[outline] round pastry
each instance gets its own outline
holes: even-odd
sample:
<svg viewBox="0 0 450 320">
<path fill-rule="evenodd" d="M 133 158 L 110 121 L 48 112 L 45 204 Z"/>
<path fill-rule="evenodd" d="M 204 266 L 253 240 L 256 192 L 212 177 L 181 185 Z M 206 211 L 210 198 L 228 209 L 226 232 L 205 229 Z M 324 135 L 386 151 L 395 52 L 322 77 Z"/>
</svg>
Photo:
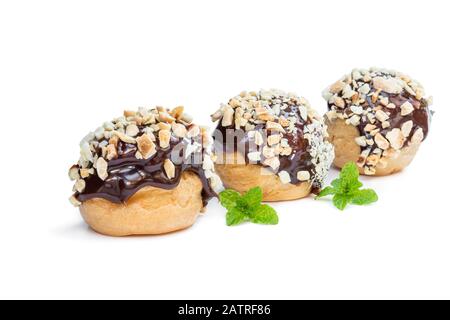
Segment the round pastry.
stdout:
<svg viewBox="0 0 450 320">
<path fill-rule="evenodd" d="M 88 225 L 100 233 L 113 236 L 156 234 L 166 233 L 186 228 L 192 225 L 211 197 L 223 188 L 220 179 L 214 172 L 214 164 L 211 158 L 211 140 L 206 130 L 192 123 L 192 118 L 184 113 L 183 107 L 178 107 L 172 110 L 158 107 L 153 109 L 140 108 L 137 112 L 125 111 L 123 116 L 106 123 L 94 132 L 87 135 L 80 143 L 80 160 L 69 171 L 69 177 L 75 181 L 74 194 L 70 199 L 75 206 L 79 206 L 82 216 Z"/>
<path fill-rule="evenodd" d="M 214 133 L 214 150 L 216 162 L 216 170 L 226 187 L 242 193 L 256 186 L 261 186 L 264 201 L 277 201 L 298 199 L 308 196 L 312 191 L 317 192 L 321 187 L 333 160 L 333 154 L 332 145 L 326 141 L 326 128 L 321 118 L 310 106 L 306 99 L 277 90 L 263 91 L 257 92 L 244 92 L 231 99 L 212 115 L 212 121 L 220 121 Z"/>
<path fill-rule="evenodd" d="M 341 168 L 348 162 L 352 161 L 357 163 L 361 174 L 381 176 L 387 175 L 400 171 L 410 164 L 419 148 L 422 141 L 427 137 L 432 113 L 429 108 L 432 98 L 424 99 L 424 89 L 418 82 L 405 75 L 395 71 L 373 68 L 369 70 L 356 69 L 326 89 L 323 95 L 328 104 L 329 111 L 325 117 L 328 128 L 330 142 L 334 145 L 335 151 L 334 165 Z"/>
</svg>

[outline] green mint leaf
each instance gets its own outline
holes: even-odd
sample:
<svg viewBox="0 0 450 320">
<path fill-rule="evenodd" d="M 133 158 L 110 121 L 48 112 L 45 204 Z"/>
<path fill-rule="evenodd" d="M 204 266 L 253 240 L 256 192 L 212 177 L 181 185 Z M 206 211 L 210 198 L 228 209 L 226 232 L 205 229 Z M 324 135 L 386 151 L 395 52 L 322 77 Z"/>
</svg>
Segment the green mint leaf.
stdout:
<svg viewBox="0 0 450 320">
<path fill-rule="evenodd" d="M 329 195 L 332 195 L 336 193 L 336 189 L 332 187 L 329 186 L 325 188 L 316 196 L 315 200 Z"/>
<path fill-rule="evenodd" d="M 228 189 L 219 194 L 219 198 L 221 205 L 227 209 L 226 220 L 226 224 L 229 226 L 237 225 L 245 221 L 249 220 L 254 223 L 265 224 L 278 224 L 278 217 L 276 211 L 268 205 L 261 205 L 262 199 L 263 197 L 261 187 L 256 187 L 251 189 L 242 196 L 234 190 Z"/>
<path fill-rule="evenodd" d="M 274 225 L 278 224 L 279 220 L 278 216 L 276 212 L 273 208 L 268 205 L 260 205 L 253 213 L 250 218 L 253 223 L 263 224 L 270 225 Z"/>
<path fill-rule="evenodd" d="M 333 203 L 339 210 L 344 210 L 348 204 L 353 203 L 351 204 L 362 205 L 369 204 L 377 201 L 378 197 L 374 190 L 370 189 L 364 189 L 360 190 L 363 184 L 359 180 L 359 171 L 357 165 L 351 161 L 343 167 L 340 173 L 339 178 L 332 181 L 330 186 L 323 189 L 316 197 L 316 199 L 330 195 L 334 195 L 333 199 Z"/>
<path fill-rule="evenodd" d="M 340 179 L 344 181 L 346 181 L 353 182 L 358 180 L 359 176 L 359 171 L 357 166 L 356 163 L 352 162 L 348 162 L 350 163 L 345 164 L 340 173 Z"/>
<path fill-rule="evenodd" d="M 219 195 L 219 199 L 222 206 L 226 208 L 227 210 L 231 210 L 232 208 L 236 207 L 238 201 L 241 197 L 241 195 L 237 192 L 233 190 L 229 189 L 222 191 Z"/>
<path fill-rule="evenodd" d="M 242 197 L 243 201 L 250 210 L 255 209 L 261 204 L 263 196 L 262 194 L 262 190 L 259 186 L 254 188 L 253 188 L 246 192 Z"/>
<path fill-rule="evenodd" d="M 365 205 L 373 203 L 377 201 L 378 197 L 375 191 L 371 189 L 364 189 L 362 190 L 357 190 L 357 191 L 353 193 L 351 201 L 353 204 L 360 205 Z"/>
<path fill-rule="evenodd" d="M 226 218 L 226 222 L 227 226 L 231 226 L 240 224 L 248 218 L 247 215 L 237 208 L 233 208 L 227 212 Z"/>
<path fill-rule="evenodd" d="M 344 210 L 349 202 L 351 198 L 348 196 L 344 194 L 335 194 L 333 198 L 333 203 L 337 209 L 338 208 L 340 210 Z"/>
<path fill-rule="evenodd" d="M 357 165 L 353 162 L 348 162 L 342 169 L 340 173 L 340 179 L 339 177 L 341 189 L 345 192 L 349 192 L 352 190 L 356 190 L 362 186 L 362 184 L 359 180 L 359 171 Z"/>
<path fill-rule="evenodd" d="M 341 188 L 342 182 L 341 184 L 341 179 L 336 179 L 331 182 L 331 186 L 335 189 L 336 189 L 336 191 L 340 190 Z"/>
</svg>

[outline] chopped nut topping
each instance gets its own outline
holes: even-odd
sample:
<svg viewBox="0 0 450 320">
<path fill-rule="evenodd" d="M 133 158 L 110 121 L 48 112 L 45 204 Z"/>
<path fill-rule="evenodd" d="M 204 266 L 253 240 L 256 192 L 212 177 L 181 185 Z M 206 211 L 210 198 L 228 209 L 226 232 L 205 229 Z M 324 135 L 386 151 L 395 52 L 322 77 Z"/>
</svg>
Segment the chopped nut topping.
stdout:
<svg viewBox="0 0 450 320">
<path fill-rule="evenodd" d="M 150 136 L 147 134 L 143 134 L 143 135 L 137 138 L 136 141 L 137 141 L 138 149 L 141 155 L 144 159 L 148 159 L 156 153 L 156 147 Z"/>
<path fill-rule="evenodd" d="M 134 111 L 125 110 L 124 113 L 124 115 L 126 118 L 135 116 L 136 114 L 136 112 Z"/>
<path fill-rule="evenodd" d="M 196 137 L 200 134 L 200 130 L 199 126 L 195 125 L 194 125 L 188 130 L 187 135 L 188 138 L 192 138 Z"/>
<path fill-rule="evenodd" d="M 271 157 L 273 158 L 268 158 L 264 160 L 263 164 L 270 167 L 274 170 L 277 170 L 279 168 L 280 164 L 279 158 L 277 157 Z"/>
<path fill-rule="evenodd" d="M 72 166 L 69 171 L 69 176 L 70 180 L 75 181 L 79 179 L 80 179 L 79 168 L 79 167 L 75 165 L 76 166 Z"/>
<path fill-rule="evenodd" d="M 234 112 L 233 108 L 229 107 L 231 106 L 226 106 L 224 110 L 224 112 L 222 120 L 222 126 L 225 127 L 231 126 L 233 124 Z"/>
<path fill-rule="evenodd" d="M 378 133 L 377 133 L 374 138 L 375 142 L 380 149 L 386 150 L 390 147 L 390 143 L 389 142 L 382 134 Z"/>
<path fill-rule="evenodd" d="M 357 137 L 355 141 L 361 148 L 361 154 L 357 164 L 368 174 L 374 174 L 376 167 L 388 165 L 385 158 L 397 156 L 414 129 L 415 121 L 411 114 L 417 109 L 429 107 L 422 99 L 426 100 L 423 88 L 420 84 L 409 77 L 395 71 L 373 68 L 369 70 L 356 69 L 336 83 L 325 90 L 322 95 L 328 101 L 329 111 L 326 116 L 331 120 L 342 119 L 349 125 L 359 128 L 361 137 Z M 400 106 L 398 100 L 395 96 L 400 94 L 409 99 Z M 417 141 L 423 141 L 423 127 L 421 132 L 417 133 Z M 401 122 L 397 117 L 397 113 L 402 116 L 407 118 Z M 411 144 L 415 143 L 411 137 Z M 374 143 L 379 148 L 374 148 Z"/>
<path fill-rule="evenodd" d="M 265 158 L 270 158 L 275 157 L 275 149 L 270 147 L 265 146 L 264 148 L 263 146 L 263 154 Z"/>
<path fill-rule="evenodd" d="M 305 143 L 309 144 L 308 150 L 312 155 L 312 163 L 314 175 L 311 180 L 316 187 L 321 187 L 333 159 L 332 145 L 324 139 L 327 135 L 326 128 L 318 114 L 311 108 L 307 100 L 290 93 L 274 90 L 267 91 L 263 90 L 259 92 L 249 93 L 245 92 L 229 100 L 228 104 L 221 105 L 220 109 L 211 116 L 213 121 L 221 121 L 222 127 L 232 127 L 236 130 L 241 128 L 245 129 L 245 133 L 250 141 L 254 142 L 256 146 L 261 146 L 258 150 L 247 154 L 249 160 L 256 163 L 262 161 L 263 166 L 269 166 L 275 171 L 279 169 L 281 157 L 291 156 L 295 152 L 294 145 L 290 147 L 291 139 L 286 139 L 286 135 L 296 136 L 298 130 L 304 131 Z M 343 91 L 354 99 L 358 98 L 358 93 L 353 90 L 348 91 L 345 82 L 339 91 Z M 295 138 L 291 141 L 295 145 Z M 339 106 L 339 100 L 335 103 Z"/>
<path fill-rule="evenodd" d="M 164 162 L 163 166 L 166 174 L 169 180 L 175 177 L 175 167 L 171 160 L 167 159 Z"/>
<path fill-rule="evenodd" d="M 159 141 L 160 147 L 164 149 L 169 147 L 170 145 L 170 135 L 171 137 L 170 131 L 166 130 L 160 130 L 158 133 L 159 137 Z"/>
<path fill-rule="evenodd" d="M 297 174 L 297 179 L 300 181 L 306 181 L 310 180 L 310 175 L 309 171 L 299 171 Z"/>
<path fill-rule="evenodd" d="M 422 128 L 418 128 L 414 133 L 411 139 L 411 143 L 414 144 L 418 144 L 422 142 L 424 137 L 423 129 Z"/>
<path fill-rule="evenodd" d="M 125 134 L 121 132 L 117 131 L 112 131 L 112 134 L 117 136 L 120 140 L 126 143 L 135 144 L 136 142 L 136 140 L 132 137 L 128 136 Z"/>
<path fill-rule="evenodd" d="M 364 129 L 364 131 L 369 132 L 371 132 L 377 129 L 377 126 L 371 124 L 367 124 Z"/>
<path fill-rule="evenodd" d="M 184 138 L 186 136 L 187 132 L 187 131 L 186 127 L 182 124 L 173 123 L 172 130 L 175 136 L 180 138 Z"/>
<path fill-rule="evenodd" d="M 268 121 L 266 124 L 266 128 L 270 130 L 278 131 L 284 133 L 286 132 L 283 128 L 279 123 L 271 122 L 273 121 Z"/>
<path fill-rule="evenodd" d="M 365 137 L 364 136 L 360 136 L 360 137 L 355 138 L 355 142 L 360 146 L 363 147 L 367 146 L 367 142 Z"/>
<path fill-rule="evenodd" d="M 139 133 L 139 129 L 135 124 L 131 124 L 127 126 L 126 131 L 126 135 L 131 137 L 135 137 Z"/>
<path fill-rule="evenodd" d="M 85 180 L 81 179 L 80 179 L 76 181 L 75 186 L 75 190 L 80 193 L 81 193 L 85 190 L 86 184 Z"/>
<path fill-rule="evenodd" d="M 97 175 L 98 175 L 100 179 L 105 180 L 108 176 L 107 167 L 108 169 L 108 164 L 101 156 L 97 161 L 96 165 L 97 167 Z"/>
<path fill-rule="evenodd" d="M 171 110 L 170 114 L 176 119 L 180 119 L 184 112 L 184 108 L 183 106 L 179 106 L 177 107 L 172 110 Z"/>
<path fill-rule="evenodd" d="M 157 125 L 159 129 L 158 131 L 161 130 L 166 130 L 171 131 L 172 127 L 172 125 L 168 123 L 162 122 L 161 122 Z"/>
<path fill-rule="evenodd" d="M 81 202 L 77 200 L 75 196 L 73 194 L 69 199 L 69 200 L 73 206 L 77 207 L 81 206 Z"/>
<path fill-rule="evenodd" d="M 414 121 L 410 120 L 402 124 L 401 131 L 402 133 L 405 138 L 408 138 L 410 134 L 413 127 L 413 122 Z"/>
<path fill-rule="evenodd" d="M 405 139 L 400 129 L 396 128 L 392 129 L 394 130 L 389 131 L 386 135 L 386 137 L 389 141 L 393 149 L 398 150 L 402 148 L 404 144 L 405 140 Z"/>
<path fill-rule="evenodd" d="M 264 144 L 264 140 L 262 134 L 258 131 L 254 131 L 254 140 L 256 145 L 260 146 Z"/>
<path fill-rule="evenodd" d="M 80 175 L 82 179 L 86 179 L 87 178 L 91 175 L 93 175 L 95 172 L 93 168 L 88 169 L 84 168 L 80 169 Z"/>
<path fill-rule="evenodd" d="M 291 179 L 289 173 L 286 171 L 280 171 L 278 174 L 278 175 L 280 179 L 281 183 L 286 184 L 291 182 Z"/>
<path fill-rule="evenodd" d="M 373 84 L 374 88 L 393 94 L 398 94 L 402 92 L 403 91 L 403 87 L 400 81 L 395 78 L 387 78 L 377 77 L 373 79 Z"/>
<path fill-rule="evenodd" d="M 117 150 L 115 145 L 113 144 L 109 144 L 106 148 L 106 159 L 108 160 L 112 160 L 117 158 L 118 156 Z"/>
<path fill-rule="evenodd" d="M 389 117 L 384 111 L 380 110 L 378 110 L 377 112 L 376 110 L 375 117 L 381 122 L 383 122 L 389 119 Z"/>
<path fill-rule="evenodd" d="M 271 146 L 278 144 L 281 140 L 281 136 L 276 134 L 277 135 L 272 135 L 268 137 L 268 144 Z"/>
<path fill-rule="evenodd" d="M 168 112 L 164 110 L 159 112 L 159 119 L 161 122 L 159 123 L 165 123 L 163 122 L 170 123 L 175 122 L 176 120 L 175 118 L 171 116 Z"/>
<path fill-rule="evenodd" d="M 401 115 L 404 116 L 405 116 L 413 112 L 414 110 L 414 109 L 413 105 L 409 102 L 408 101 L 401 105 Z"/>
</svg>

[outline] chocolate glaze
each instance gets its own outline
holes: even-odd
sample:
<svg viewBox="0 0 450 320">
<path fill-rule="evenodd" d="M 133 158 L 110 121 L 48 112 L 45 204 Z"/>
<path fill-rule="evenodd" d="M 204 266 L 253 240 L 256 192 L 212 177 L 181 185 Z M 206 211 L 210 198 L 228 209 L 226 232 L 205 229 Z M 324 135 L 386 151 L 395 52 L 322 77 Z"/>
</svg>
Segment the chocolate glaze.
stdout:
<svg viewBox="0 0 450 320">
<path fill-rule="evenodd" d="M 428 102 L 424 99 L 419 100 L 408 92 L 404 91 L 399 94 L 390 94 L 382 91 L 379 96 L 387 97 L 391 103 L 395 104 L 396 108 L 392 109 L 382 106 L 381 110 L 388 114 L 389 116 L 390 127 L 386 128 L 387 129 L 380 128 L 380 133 L 386 136 L 387 133 L 394 128 L 401 128 L 402 124 L 410 120 L 413 121 L 412 133 L 418 128 L 422 128 L 424 135 L 424 141 L 428 135 L 431 118 L 431 113 L 428 107 Z M 414 111 L 406 116 L 401 116 L 401 105 L 408 101 L 414 106 Z M 361 135 L 367 134 L 364 130 L 365 126 L 370 122 L 367 121 L 361 121 L 358 128 Z M 367 95 L 366 102 L 363 107 L 369 106 L 373 108 L 379 106 L 372 102 L 371 97 Z M 351 113 L 349 107 L 345 112 Z M 407 141 L 410 141 L 412 134 L 408 137 Z M 328 108 L 331 110 L 331 104 L 328 104 Z M 371 92 L 375 91 L 373 88 Z"/>
<path fill-rule="evenodd" d="M 422 128 L 424 135 L 424 141 L 428 135 L 430 122 L 431 122 L 431 115 L 430 111 L 428 107 L 428 102 L 424 99 L 418 100 L 412 95 L 405 91 L 400 94 L 391 94 L 381 93 L 381 95 L 388 97 L 390 102 L 396 105 L 396 109 L 389 109 L 385 107 L 383 109 L 390 117 L 391 128 L 401 128 L 402 124 L 410 120 L 414 121 L 413 122 L 413 126 L 412 133 L 418 128 Z M 400 106 L 408 100 L 414 107 L 414 111 L 408 115 L 402 117 Z M 382 134 L 385 134 L 390 129 L 388 128 L 381 131 Z M 412 136 L 410 134 L 409 141 Z"/>
<path fill-rule="evenodd" d="M 176 146 L 179 147 L 181 142 L 183 147 L 180 153 L 183 154 L 184 148 L 188 143 L 184 140 L 172 137 L 169 148 L 165 149 L 160 148 L 157 141 L 157 152 L 149 159 L 137 159 L 135 156 L 137 149 L 136 145 L 119 141 L 118 146 L 118 158 L 108 162 L 108 176 L 105 181 L 101 180 L 97 175 L 92 175 L 86 179 L 86 187 L 84 191 L 75 195 L 78 200 L 82 202 L 95 198 L 102 198 L 115 203 L 124 203 L 133 195 L 142 188 L 148 186 L 169 190 L 173 189 L 178 186 L 183 172 L 188 171 L 196 173 L 200 179 L 203 185 L 202 196 L 204 207 L 210 198 L 217 196 L 211 187 L 202 168 L 202 163 L 196 164 L 192 161 L 189 163 L 175 164 L 175 177 L 171 179 L 167 178 L 164 172 L 163 165 L 165 159 L 170 159 L 171 153 Z M 140 127 L 141 131 L 145 127 Z"/>
<path fill-rule="evenodd" d="M 303 133 L 304 126 L 312 122 L 308 119 L 307 123 L 302 122 L 298 106 L 292 100 L 286 109 L 281 111 L 280 116 L 289 117 L 295 116 L 297 120 L 295 126 L 297 129 L 295 133 L 289 133 L 283 134 L 283 138 L 287 139 L 290 147 L 292 148 L 292 153 L 288 156 L 279 155 L 280 165 L 278 171 L 286 171 L 291 175 L 291 184 L 297 184 L 301 182 L 297 179 L 297 171 L 309 171 L 312 177 L 315 173 L 315 167 L 312 162 L 312 158 L 309 152 L 309 144 L 308 140 L 304 138 Z M 246 164 L 250 163 L 247 155 L 250 151 L 250 146 L 254 144 L 246 131 L 240 141 L 227 141 L 227 137 L 226 130 L 235 130 L 234 125 L 223 127 L 221 121 L 217 126 L 216 130 L 223 139 L 217 139 L 216 131 L 214 135 L 214 148 L 217 150 L 221 149 L 224 152 L 240 152 L 245 158 Z M 260 124 L 255 127 L 254 131 L 265 131 L 265 125 Z M 256 164 L 263 166 L 264 157 L 261 155 L 262 159 Z M 313 185 L 314 190 L 321 187 Z M 270 170 L 272 168 L 264 166 Z"/>
</svg>

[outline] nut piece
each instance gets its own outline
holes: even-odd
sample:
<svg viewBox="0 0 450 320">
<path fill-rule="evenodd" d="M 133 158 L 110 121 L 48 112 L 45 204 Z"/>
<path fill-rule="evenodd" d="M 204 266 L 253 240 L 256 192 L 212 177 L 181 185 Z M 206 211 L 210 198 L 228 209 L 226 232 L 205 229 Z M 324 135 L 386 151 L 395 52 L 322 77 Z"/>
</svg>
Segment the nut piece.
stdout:
<svg viewBox="0 0 450 320">
<path fill-rule="evenodd" d="M 381 122 L 383 122 L 389 119 L 389 117 L 385 112 L 381 110 L 377 110 L 375 114 L 375 117 Z"/>
<path fill-rule="evenodd" d="M 83 178 L 84 179 L 89 177 L 89 176 L 94 174 L 95 172 L 93 168 L 87 169 L 88 168 L 83 168 L 81 169 L 80 170 L 80 174 L 81 178 Z"/>
<path fill-rule="evenodd" d="M 112 160 L 117 158 L 118 157 L 117 150 L 115 146 L 116 145 L 110 144 L 106 147 L 106 156 L 107 160 Z"/>
<path fill-rule="evenodd" d="M 170 114 L 176 119 L 178 119 L 182 117 L 184 111 L 184 107 L 182 106 L 178 106 L 176 107 L 170 111 Z"/>
<path fill-rule="evenodd" d="M 131 124 L 127 126 L 126 131 L 126 135 L 131 137 L 135 137 L 139 133 L 139 129 L 135 124 Z"/>
<path fill-rule="evenodd" d="M 69 200 L 73 206 L 78 207 L 82 204 L 75 196 L 76 195 L 72 195 L 69 199 Z"/>
<path fill-rule="evenodd" d="M 148 159 L 156 153 L 156 147 L 150 136 L 147 134 L 143 134 L 143 135 L 139 137 L 136 139 L 138 147 L 138 149 L 140 153 L 144 159 Z"/>
<path fill-rule="evenodd" d="M 281 183 L 286 184 L 291 182 L 291 179 L 289 173 L 286 171 L 282 171 L 278 173 L 278 175 L 280 179 Z"/>
<path fill-rule="evenodd" d="M 403 88 L 401 80 L 394 78 L 390 78 L 386 79 L 381 77 L 376 77 L 374 78 L 373 79 L 373 87 L 376 89 L 384 91 L 388 93 L 394 94 L 398 94 L 402 92 Z"/>
<path fill-rule="evenodd" d="M 175 177 L 175 167 L 171 160 L 170 159 L 166 159 L 164 162 L 163 166 L 166 174 L 169 180 Z"/>
<path fill-rule="evenodd" d="M 409 137 L 410 134 L 413 127 L 413 122 L 414 121 L 410 120 L 404 123 L 403 124 L 401 128 L 402 133 L 405 138 Z"/>
<path fill-rule="evenodd" d="M 193 138 L 199 135 L 200 134 L 200 130 L 199 126 L 195 125 L 194 125 L 188 130 L 187 135 L 188 138 Z"/>
<path fill-rule="evenodd" d="M 112 135 L 113 135 L 117 136 L 120 140 L 126 143 L 135 144 L 136 142 L 136 140 L 132 137 L 128 136 L 125 134 L 121 132 L 117 131 L 112 131 Z"/>
<path fill-rule="evenodd" d="M 255 131 L 254 134 L 254 140 L 256 145 L 261 146 L 264 142 L 263 136 L 262 135 L 259 131 Z"/>
<path fill-rule="evenodd" d="M 356 145 L 357 144 L 362 147 L 363 147 L 367 146 L 367 142 L 365 137 L 363 136 L 362 136 L 355 138 Z"/>
<path fill-rule="evenodd" d="M 135 111 L 125 110 L 123 114 L 124 114 L 124 117 L 129 118 L 127 117 L 132 117 L 136 115 L 136 112 Z"/>
<path fill-rule="evenodd" d="M 364 131 L 369 132 L 373 131 L 373 130 L 377 129 L 377 126 L 376 126 L 372 124 L 367 124 L 364 129 Z"/>
<path fill-rule="evenodd" d="M 183 138 L 186 136 L 187 132 L 187 131 L 186 127 L 182 124 L 174 123 L 172 127 L 173 132 L 176 137 Z"/>
<path fill-rule="evenodd" d="M 402 148 L 404 144 L 405 140 L 405 139 L 400 129 L 396 128 L 386 134 L 386 137 L 389 141 L 393 149 L 398 150 Z"/>
<path fill-rule="evenodd" d="M 339 93 L 343 90 L 346 85 L 345 83 L 341 81 L 338 81 L 332 85 L 331 86 L 329 90 L 330 90 L 330 92 L 334 94 Z"/>
<path fill-rule="evenodd" d="M 160 147 L 164 149 L 164 148 L 168 148 L 170 144 L 170 138 L 171 134 L 169 130 L 160 130 L 158 133 L 160 142 L 159 140 Z"/>
<path fill-rule="evenodd" d="M 281 139 L 281 135 L 275 134 L 277 135 L 272 135 L 268 137 L 268 143 L 270 146 L 275 145 L 279 143 Z"/>
<path fill-rule="evenodd" d="M 278 169 L 280 165 L 280 161 L 279 161 L 278 157 L 274 157 L 270 158 L 267 158 L 263 163 L 264 165 L 269 166 L 274 170 L 276 170 Z"/>
<path fill-rule="evenodd" d="M 413 112 L 414 110 L 414 109 L 413 105 L 409 102 L 408 101 L 401 105 L 401 115 L 404 116 L 405 116 Z"/>
<path fill-rule="evenodd" d="M 285 133 L 285 131 L 281 124 L 275 122 L 269 121 L 266 124 L 266 128 L 271 130 L 278 131 L 280 132 Z"/>
<path fill-rule="evenodd" d="M 251 152 L 247 154 L 248 159 L 253 162 L 257 162 L 261 160 L 261 156 L 260 152 Z"/>
<path fill-rule="evenodd" d="M 300 181 L 306 181 L 310 180 L 310 175 L 309 171 L 299 171 L 297 174 L 297 179 Z"/>
<path fill-rule="evenodd" d="M 74 165 L 69 170 L 69 176 L 70 180 L 74 181 L 80 179 L 79 168 L 78 166 Z"/>
<path fill-rule="evenodd" d="M 108 164 L 105 160 L 105 159 L 101 157 L 96 161 L 97 175 L 98 175 L 100 179 L 105 180 L 108 176 L 107 167 L 108 169 Z"/>
<path fill-rule="evenodd" d="M 265 158 L 271 158 L 275 157 L 275 149 L 270 147 L 265 146 L 264 148 L 263 146 L 263 154 Z"/>
<path fill-rule="evenodd" d="M 418 144 L 422 142 L 424 138 L 423 128 L 418 128 L 414 133 L 411 139 L 411 143 L 414 144 Z"/>
<path fill-rule="evenodd" d="M 75 186 L 74 186 L 76 191 L 80 193 L 81 193 L 85 190 L 86 184 L 85 180 L 81 179 L 80 179 L 76 181 Z"/>
<path fill-rule="evenodd" d="M 378 133 L 377 133 L 374 138 L 375 142 L 380 149 L 386 150 L 390 147 L 390 143 L 389 142 L 382 134 Z"/>
<path fill-rule="evenodd" d="M 227 105 L 224 109 L 224 112 L 222 120 L 222 126 L 225 127 L 231 126 L 233 124 L 233 120 L 234 112 L 233 108 Z"/>
</svg>

